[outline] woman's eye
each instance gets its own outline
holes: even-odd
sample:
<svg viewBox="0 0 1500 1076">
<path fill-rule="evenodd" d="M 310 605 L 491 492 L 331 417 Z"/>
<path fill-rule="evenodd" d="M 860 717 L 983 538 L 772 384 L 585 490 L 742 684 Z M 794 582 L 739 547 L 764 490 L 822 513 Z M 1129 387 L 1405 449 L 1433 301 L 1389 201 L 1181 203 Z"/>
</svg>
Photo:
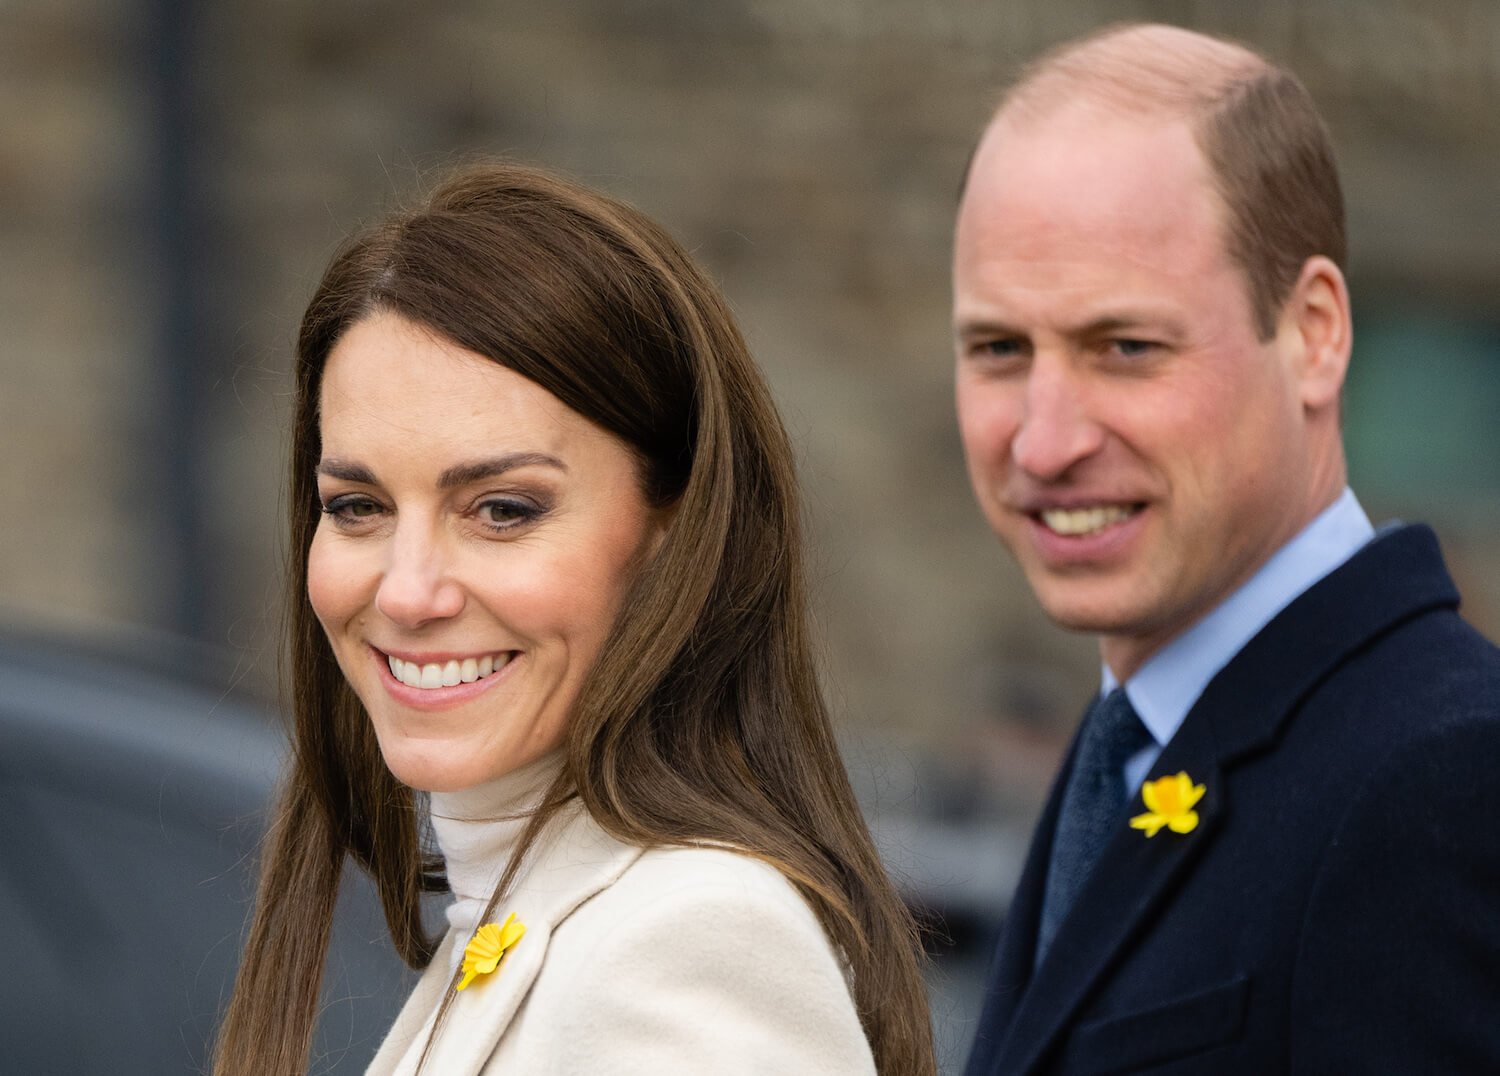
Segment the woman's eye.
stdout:
<svg viewBox="0 0 1500 1076">
<path fill-rule="evenodd" d="M 492 530 L 508 530 L 532 521 L 540 515 L 542 510 L 529 502 L 505 498 L 496 498 L 481 501 L 475 511 L 480 521 Z"/>
<path fill-rule="evenodd" d="M 366 520 L 379 514 L 382 510 L 381 505 L 369 497 L 361 495 L 346 495 L 334 498 L 322 507 L 322 511 L 337 523 L 352 523 Z"/>
</svg>

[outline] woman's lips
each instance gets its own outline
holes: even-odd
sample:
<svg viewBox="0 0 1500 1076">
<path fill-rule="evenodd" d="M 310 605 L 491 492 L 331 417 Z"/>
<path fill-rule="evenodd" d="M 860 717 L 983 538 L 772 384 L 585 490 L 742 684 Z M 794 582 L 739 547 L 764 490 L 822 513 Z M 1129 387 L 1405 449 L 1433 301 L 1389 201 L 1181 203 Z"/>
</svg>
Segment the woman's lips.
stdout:
<svg viewBox="0 0 1500 1076">
<path fill-rule="evenodd" d="M 486 655 L 423 664 L 405 660 L 390 654 L 385 654 L 391 675 L 406 686 L 423 690 L 431 690 L 481 680 L 503 669 L 514 655 L 510 650 Z"/>
<path fill-rule="evenodd" d="M 488 690 L 506 677 L 502 675 L 521 653 L 517 651 L 498 651 L 489 654 L 427 662 L 410 661 L 371 647 L 371 654 L 380 680 L 389 695 L 404 705 L 418 710 L 436 710 L 463 703 Z"/>
</svg>

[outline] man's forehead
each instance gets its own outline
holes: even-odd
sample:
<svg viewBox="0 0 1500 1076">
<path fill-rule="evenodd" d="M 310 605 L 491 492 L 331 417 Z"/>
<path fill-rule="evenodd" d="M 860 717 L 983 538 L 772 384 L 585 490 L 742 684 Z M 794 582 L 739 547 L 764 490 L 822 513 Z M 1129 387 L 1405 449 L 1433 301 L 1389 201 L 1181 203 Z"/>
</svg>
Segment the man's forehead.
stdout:
<svg viewBox="0 0 1500 1076">
<path fill-rule="evenodd" d="M 985 134 L 975 158 L 959 214 L 958 247 L 968 242 L 1049 243 L 1071 236 L 1073 242 L 1088 242 L 1090 237 L 1130 236 L 1163 244 L 1202 228 L 1218 236 L 1223 213 L 1208 168 L 1191 128 L 1183 120 L 1166 117 L 1124 117 L 1081 107 L 1055 114 L 1053 123 L 1014 126 L 1002 117 Z"/>
<path fill-rule="evenodd" d="M 1173 143 L 1193 152 L 1201 160 L 1194 119 L 1186 112 L 1159 106 L 1141 107 L 1093 94 L 1086 94 L 1054 102 L 1042 109 L 1018 103 L 998 111 L 984 130 L 975 153 L 975 167 L 981 166 L 991 157 L 1011 158 L 1017 155 L 1071 150 L 1079 160 L 1093 156 L 1102 160 L 1110 148 L 1130 143 Z"/>
<path fill-rule="evenodd" d="M 1115 92 L 1099 84 L 1085 83 L 1069 86 L 1066 92 L 1020 94 L 1001 104 L 991 117 L 986 132 L 1001 127 L 1009 131 L 1021 133 L 1078 119 L 1150 126 L 1177 124 L 1193 125 L 1194 102 L 1182 99 Z"/>
</svg>

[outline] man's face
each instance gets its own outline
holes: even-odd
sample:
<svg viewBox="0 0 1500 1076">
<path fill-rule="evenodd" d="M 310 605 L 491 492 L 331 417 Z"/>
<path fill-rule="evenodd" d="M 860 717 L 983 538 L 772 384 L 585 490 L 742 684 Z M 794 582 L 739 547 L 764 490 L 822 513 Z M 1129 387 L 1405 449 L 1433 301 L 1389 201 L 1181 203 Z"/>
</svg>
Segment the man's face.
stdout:
<svg viewBox="0 0 1500 1076">
<path fill-rule="evenodd" d="M 1101 634 L 1104 657 L 1121 678 L 1227 596 L 1316 512 L 1308 431 L 1297 380 L 1295 331 L 1285 328 L 1264 344 L 1255 333 L 1245 278 L 1225 253 L 1221 205 L 1189 126 L 1176 118 L 1126 118 L 1089 105 L 1071 104 L 1024 122 L 1001 117 L 986 134 L 973 164 L 956 229 L 954 272 L 957 410 L 971 481 L 988 522 L 1016 556 L 1044 609 L 1062 626 Z"/>
</svg>

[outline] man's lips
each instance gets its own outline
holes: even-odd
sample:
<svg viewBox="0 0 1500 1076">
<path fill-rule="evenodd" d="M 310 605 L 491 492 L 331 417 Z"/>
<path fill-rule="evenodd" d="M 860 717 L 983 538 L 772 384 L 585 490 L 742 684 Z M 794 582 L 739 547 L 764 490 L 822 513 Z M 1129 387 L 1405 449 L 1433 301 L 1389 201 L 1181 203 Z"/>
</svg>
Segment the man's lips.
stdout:
<svg viewBox="0 0 1500 1076">
<path fill-rule="evenodd" d="M 1096 569 L 1115 563 L 1137 546 L 1143 534 L 1150 508 L 1149 502 L 1135 502 L 1118 499 L 1086 500 L 1078 496 L 1065 501 L 1037 499 L 1031 503 L 1017 503 L 1012 510 L 1025 522 L 1026 545 L 1043 564 L 1054 570 Z"/>
<path fill-rule="evenodd" d="M 1038 508 L 1027 513 L 1054 534 L 1064 537 L 1085 537 L 1100 533 L 1110 527 L 1128 521 L 1141 511 L 1145 505 L 1138 503 L 1123 503 L 1083 504 L 1065 507 L 1061 506 Z"/>
</svg>

